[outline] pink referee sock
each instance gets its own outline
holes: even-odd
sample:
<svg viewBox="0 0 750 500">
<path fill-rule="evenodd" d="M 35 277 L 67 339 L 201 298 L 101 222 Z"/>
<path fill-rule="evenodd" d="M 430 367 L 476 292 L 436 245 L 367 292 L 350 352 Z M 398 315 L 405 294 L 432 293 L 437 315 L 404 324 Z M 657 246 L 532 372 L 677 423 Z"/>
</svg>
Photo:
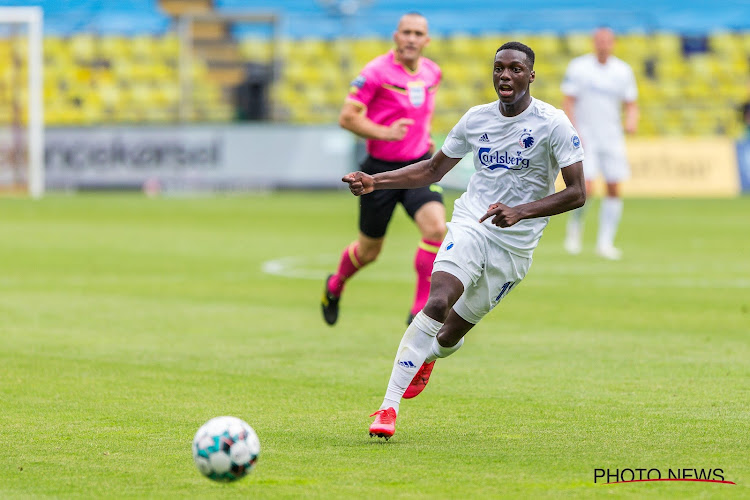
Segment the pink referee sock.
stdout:
<svg viewBox="0 0 750 500">
<path fill-rule="evenodd" d="M 346 281 L 360 269 L 362 265 L 357 254 L 358 246 L 358 242 L 353 242 L 345 248 L 341 256 L 337 272 L 328 280 L 328 290 L 337 297 L 341 295 Z"/>
<path fill-rule="evenodd" d="M 429 296 L 431 276 L 434 260 L 442 242 L 423 239 L 419 245 L 415 257 L 414 264 L 417 276 L 417 281 L 414 301 L 410 312 L 415 315 L 423 308 L 427 301 Z"/>
</svg>

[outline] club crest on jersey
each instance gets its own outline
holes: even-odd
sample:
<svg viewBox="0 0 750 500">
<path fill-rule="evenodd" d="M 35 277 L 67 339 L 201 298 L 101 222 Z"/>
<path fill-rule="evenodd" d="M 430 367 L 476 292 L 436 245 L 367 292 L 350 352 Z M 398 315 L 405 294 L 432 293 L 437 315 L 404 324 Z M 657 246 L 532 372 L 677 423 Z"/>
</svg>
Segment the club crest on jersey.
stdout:
<svg viewBox="0 0 750 500">
<path fill-rule="evenodd" d="M 522 148 L 526 149 L 530 147 L 535 143 L 535 139 L 531 135 L 531 129 L 524 129 L 522 134 L 519 139 L 518 143 Z"/>
<path fill-rule="evenodd" d="M 521 155 L 521 151 L 517 151 L 515 157 L 507 152 L 493 151 L 489 148 L 479 148 L 478 153 L 478 157 L 481 165 L 491 170 L 502 168 L 509 170 L 522 170 L 527 168 L 531 165 L 529 159 L 523 158 Z"/>
<path fill-rule="evenodd" d="M 426 90 L 424 82 L 420 81 L 414 81 L 407 84 L 407 92 L 409 99 L 410 103 L 415 107 L 419 107 L 425 102 L 426 96 Z"/>
<path fill-rule="evenodd" d="M 574 135 L 571 140 L 572 140 L 572 143 L 575 148 L 579 148 L 581 143 L 579 137 L 576 135 Z"/>
</svg>

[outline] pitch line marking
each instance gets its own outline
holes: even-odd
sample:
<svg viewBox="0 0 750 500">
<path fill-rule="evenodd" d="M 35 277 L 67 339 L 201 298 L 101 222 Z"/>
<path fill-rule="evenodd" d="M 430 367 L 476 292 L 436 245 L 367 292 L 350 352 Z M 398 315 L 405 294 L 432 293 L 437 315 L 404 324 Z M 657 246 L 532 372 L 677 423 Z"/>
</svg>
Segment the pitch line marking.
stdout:
<svg viewBox="0 0 750 500">
<path fill-rule="evenodd" d="M 543 270 L 537 269 L 528 284 L 543 286 L 557 286 L 565 283 L 565 276 L 592 276 L 589 282 L 592 286 L 604 287 L 609 286 L 623 286 L 660 288 L 665 287 L 690 287 L 699 286 L 704 288 L 733 289 L 750 289 L 750 279 L 738 278 L 720 278 L 708 279 L 697 277 L 686 277 L 683 273 L 676 275 L 669 271 L 660 275 L 650 272 L 648 277 L 638 277 L 631 273 L 627 277 L 619 273 L 601 277 L 601 269 L 596 269 L 597 275 L 590 269 L 584 271 L 582 268 L 553 268 L 546 264 Z M 288 256 L 266 261 L 261 264 L 262 273 L 288 278 L 320 281 L 333 271 L 339 258 L 338 254 Z M 387 272 L 375 266 L 372 271 L 368 268 L 356 276 L 360 281 L 379 282 L 413 283 L 414 277 L 413 272 Z"/>
</svg>

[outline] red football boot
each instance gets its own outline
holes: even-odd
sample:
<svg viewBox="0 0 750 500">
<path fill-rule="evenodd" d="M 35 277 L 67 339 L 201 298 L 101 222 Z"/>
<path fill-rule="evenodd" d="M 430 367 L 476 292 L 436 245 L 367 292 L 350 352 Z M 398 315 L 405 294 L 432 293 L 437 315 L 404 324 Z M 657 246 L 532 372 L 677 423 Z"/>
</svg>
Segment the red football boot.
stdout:
<svg viewBox="0 0 750 500">
<path fill-rule="evenodd" d="M 369 428 L 370 437 L 374 436 L 383 437 L 387 441 L 395 432 L 395 423 L 397 416 L 395 409 L 392 407 L 388 407 L 390 408 L 378 410 L 370 416 L 377 416 Z"/>
<path fill-rule="evenodd" d="M 424 362 L 412 380 L 409 386 L 404 393 L 403 398 L 408 399 L 414 398 L 422 392 L 428 383 L 435 361 L 428 363 Z"/>
</svg>

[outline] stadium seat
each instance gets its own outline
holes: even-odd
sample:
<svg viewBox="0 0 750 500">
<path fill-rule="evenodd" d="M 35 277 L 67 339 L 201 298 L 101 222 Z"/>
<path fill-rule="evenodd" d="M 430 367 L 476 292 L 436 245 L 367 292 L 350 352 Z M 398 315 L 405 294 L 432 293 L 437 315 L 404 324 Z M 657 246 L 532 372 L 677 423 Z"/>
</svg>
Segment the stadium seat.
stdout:
<svg viewBox="0 0 750 500">
<path fill-rule="evenodd" d="M 240 52 L 247 61 L 252 61 L 264 63 L 270 63 L 272 56 L 272 42 L 269 40 L 257 38 L 252 38 L 248 37 L 241 40 L 239 43 Z"/>
<path fill-rule="evenodd" d="M 87 33 L 79 33 L 72 36 L 70 40 L 70 47 L 71 53 L 74 59 L 79 62 L 91 62 L 94 58 L 96 51 L 96 43 L 94 35 Z"/>
<path fill-rule="evenodd" d="M 587 32 L 579 32 L 575 33 L 570 33 L 564 37 L 569 57 L 575 57 L 592 51 L 591 33 Z"/>
<path fill-rule="evenodd" d="M 123 3 L 86 0 L 76 3 L 39 0 L 45 11 L 44 61 L 45 67 L 44 97 L 47 108 L 46 123 L 83 123 L 142 120 L 162 122 L 175 115 L 180 95 L 179 70 L 180 44 L 176 31 L 167 31 L 170 21 L 155 0 L 138 0 Z M 613 26 L 619 35 L 615 54 L 632 65 L 638 81 L 643 123 L 641 134 L 680 131 L 703 134 L 715 130 L 738 130 L 736 112 L 716 113 L 715 121 L 707 120 L 701 111 L 713 93 L 727 100 L 723 107 L 731 110 L 750 98 L 750 31 L 705 28 L 709 52 L 685 57 L 680 32 L 695 33 L 702 16 L 686 11 L 677 16 L 660 16 L 661 6 L 653 4 L 648 27 L 634 15 L 620 17 Z M 432 40 L 424 54 L 440 63 L 445 75 L 438 98 L 434 127 L 451 127 L 468 106 L 496 99 L 490 83 L 491 55 L 500 44 L 513 38 L 529 44 L 537 51 L 535 96 L 557 105 L 561 100 L 559 85 L 570 58 L 591 51 L 590 16 L 554 15 L 565 9 L 549 1 L 543 14 L 535 17 L 533 28 L 517 22 L 512 30 L 492 31 L 482 21 L 489 11 L 469 2 L 459 11 L 429 15 Z M 321 3 L 292 0 L 278 4 L 285 17 L 277 59 L 282 65 L 270 93 L 278 102 L 275 108 L 299 123 L 334 123 L 349 83 L 366 62 L 392 48 L 392 19 L 399 14 L 395 1 L 379 2 L 361 9 L 350 20 L 349 29 L 359 37 L 341 37 L 341 23 L 327 14 Z M 211 73 L 203 62 L 195 58 L 191 72 L 197 108 L 195 115 L 213 119 L 230 115 L 224 92 L 210 80 Z M 240 60 L 268 64 L 273 61 L 269 33 L 237 28 Z M 14 54 L 25 55 L 25 37 L 16 41 L 0 38 L 0 84 L 0 104 L 9 103 L 12 68 L 7 63 Z M 219 11 L 268 7 L 260 0 L 216 0 L 212 5 Z M 702 124 L 679 124 L 689 116 Z M 674 115 L 673 110 L 689 109 L 684 115 Z M 669 22 L 685 28 L 667 27 Z"/>
<path fill-rule="evenodd" d="M 709 46 L 711 51 L 716 54 L 731 57 L 744 54 L 741 37 L 736 33 L 725 31 L 718 31 L 710 34 L 709 39 Z"/>
<path fill-rule="evenodd" d="M 546 59 L 553 61 L 561 55 L 563 54 L 564 50 L 561 39 L 556 33 L 540 33 L 540 34 L 529 39 L 530 45 L 538 55 L 538 59 Z"/>
<path fill-rule="evenodd" d="M 682 57 L 682 43 L 678 34 L 666 32 L 660 32 L 652 35 L 652 42 L 651 46 L 658 58 L 676 59 Z"/>
</svg>

